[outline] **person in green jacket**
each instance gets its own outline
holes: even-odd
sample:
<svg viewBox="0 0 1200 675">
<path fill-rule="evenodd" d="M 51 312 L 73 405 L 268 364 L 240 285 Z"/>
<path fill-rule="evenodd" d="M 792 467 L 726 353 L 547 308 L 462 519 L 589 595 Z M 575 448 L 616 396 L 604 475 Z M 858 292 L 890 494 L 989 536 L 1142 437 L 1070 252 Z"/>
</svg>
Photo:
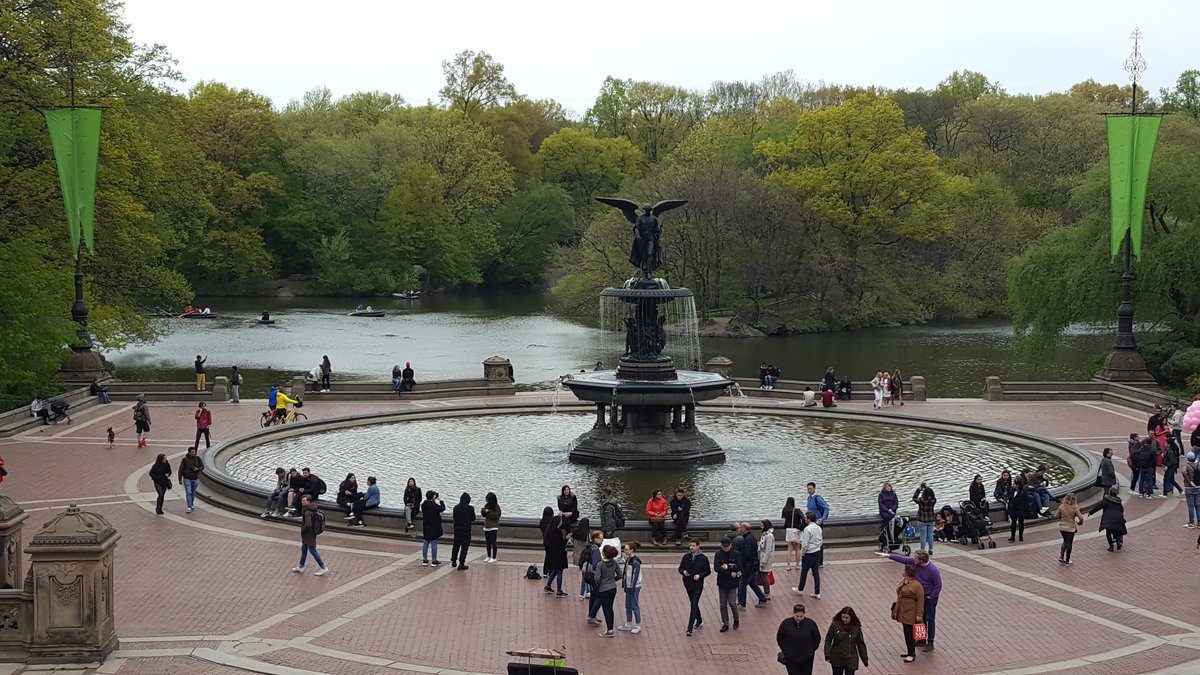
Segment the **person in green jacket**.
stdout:
<svg viewBox="0 0 1200 675">
<path fill-rule="evenodd" d="M 841 609 L 834 617 L 824 639 L 824 659 L 831 664 L 832 672 L 836 675 L 853 675 L 858 669 L 860 660 L 864 668 L 868 667 L 868 654 L 860 621 L 853 609 L 848 606 Z"/>
</svg>

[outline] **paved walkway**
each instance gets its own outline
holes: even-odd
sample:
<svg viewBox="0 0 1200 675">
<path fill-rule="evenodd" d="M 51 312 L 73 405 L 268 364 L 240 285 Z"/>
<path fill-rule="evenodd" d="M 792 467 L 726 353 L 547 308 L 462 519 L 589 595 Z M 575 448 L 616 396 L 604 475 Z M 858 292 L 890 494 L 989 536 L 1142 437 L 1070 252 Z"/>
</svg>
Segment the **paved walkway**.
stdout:
<svg viewBox="0 0 1200 675">
<path fill-rule="evenodd" d="M 565 646 L 569 664 L 586 673 L 783 673 L 775 661 L 774 630 L 790 613 L 797 574 L 776 566 L 775 599 L 767 609 L 748 609 L 738 632 L 719 633 L 715 594 L 710 587 L 702 603 L 707 625 L 690 638 L 683 635 L 688 603 L 676 573 L 679 551 L 645 554 L 644 632 L 605 641 L 585 621 L 585 611 L 578 599 L 553 599 L 521 576 L 528 563 L 541 563 L 541 553 L 500 551 L 501 563 L 485 565 L 476 546 L 470 571 L 420 567 L 417 545 L 331 532 L 319 540 L 331 572 L 324 578 L 290 573 L 299 550 L 295 525 L 229 514 L 202 503 L 190 516 L 175 495 L 164 516 L 155 516 L 147 469 L 156 452 L 168 452 L 174 466 L 194 434 L 193 404 L 153 404 L 154 432 L 148 449 L 135 449 L 127 402 L 85 410 L 71 426 L 44 427 L 0 442 L 9 473 L 2 490 L 32 513 L 25 538 L 71 501 L 106 517 L 123 534 L 116 553 L 116 615 L 121 648 L 102 665 L 86 664 L 59 672 L 139 674 L 314 673 L 361 675 L 408 673 L 504 673 L 505 648 Z M 865 549 L 831 549 L 824 572 L 822 599 L 803 598 L 822 632 L 843 605 L 854 606 L 863 621 L 872 664 L 859 673 L 1200 673 L 1200 603 L 1197 599 L 1195 532 L 1181 527 L 1187 512 L 1181 498 L 1127 501 L 1130 530 L 1125 551 L 1109 554 L 1091 519 L 1077 538 L 1073 567 L 1056 564 L 1059 537 L 1055 528 L 1038 528 L 1020 545 L 1000 540 L 994 551 L 939 544 L 934 555 L 946 584 L 938 612 L 938 649 L 904 665 L 902 631 L 888 616 L 900 568 Z M 1109 444 L 1123 456 L 1126 434 L 1144 429 L 1144 414 L 1104 403 L 989 403 L 973 400 L 940 400 L 906 405 L 905 414 L 973 421 L 1053 436 L 1095 451 Z M 248 401 L 213 406 L 216 440 L 254 427 L 262 405 Z M 444 406 L 440 402 L 309 404 L 304 411 L 314 418 L 406 407 Z M 121 430 L 115 449 L 106 450 L 105 428 Z M 35 670 L 0 666 L 0 674 Z M 578 572 L 568 571 L 569 585 L 578 584 Z"/>
</svg>

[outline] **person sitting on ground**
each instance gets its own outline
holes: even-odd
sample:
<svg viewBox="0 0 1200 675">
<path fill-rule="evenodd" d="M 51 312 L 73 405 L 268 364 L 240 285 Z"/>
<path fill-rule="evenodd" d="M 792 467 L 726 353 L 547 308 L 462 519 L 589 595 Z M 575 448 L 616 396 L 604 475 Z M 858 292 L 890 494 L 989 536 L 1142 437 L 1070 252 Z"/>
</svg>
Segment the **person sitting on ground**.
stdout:
<svg viewBox="0 0 1200 675">
<path fill-rule="evenodd" d="M 840 400 L 846 400 L 848 401 L 852 399 L 852 383 L 849 377 L 844 377 L 838 385 L 837 398 Z"/>
<path fill-rule="evenodd" d="M 415 384 L 414 374 L 415 374 L 410 362 L 406 361 L 401 374 L 401 391 L 407 392 L 411 392 Z"/>
<path fill-rule="evenodd" d="M 90 395 L 98 396 L 103 404 L 107 404 L 111 402 L 106 388 L 98 383 L 98 379 L 93 378 L 90 388 Z"/>
<path fill-rule="evenodd" d="M 935 539 L 942 541 L 953 541 L 959 537 L 959 525 L 953 508 L 949 505 L 944 505 L 936 516 L 934 529 L 935 533 Z"/>
<path fill-rule="evenodd" d="M 821 393 L 822 407 L 827 408 L 831 408 L 836 407 L 834 390 L 831 388 L 823 388 Z"/>
<path fill-rule="evenodd" d="M 815 393 L 811 387 L 806 387 L 803 393 L 803 400 L 802 407 L 816 407 L 817 403 L 815 399 Z"/>
</svg>

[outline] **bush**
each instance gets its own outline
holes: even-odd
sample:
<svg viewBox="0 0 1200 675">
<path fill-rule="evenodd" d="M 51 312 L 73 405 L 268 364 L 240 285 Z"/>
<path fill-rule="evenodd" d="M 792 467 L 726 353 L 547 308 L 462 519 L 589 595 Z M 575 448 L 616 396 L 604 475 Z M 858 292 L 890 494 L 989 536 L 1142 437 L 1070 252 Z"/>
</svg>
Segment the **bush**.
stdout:
<svg viewBox="0 0 1200 675">
<path fill-rule="evenodd" d="M 1200 373 L 1200 348 L 1187 348 L 1176 352 L 1161 365 L 1161 373 L 1164 384 L 1180 386 L 1186 384 L 1189 377 Z"/>
</svg>

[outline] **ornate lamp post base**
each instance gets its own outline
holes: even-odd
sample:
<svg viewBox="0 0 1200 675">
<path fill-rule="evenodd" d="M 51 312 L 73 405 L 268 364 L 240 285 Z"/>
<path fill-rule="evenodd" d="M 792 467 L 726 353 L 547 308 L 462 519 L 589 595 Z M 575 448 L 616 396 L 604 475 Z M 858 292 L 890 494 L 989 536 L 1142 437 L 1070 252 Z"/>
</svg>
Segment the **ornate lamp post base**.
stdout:
<svg viewBox="0 0 1200 675">
<path fill-rule="evenodd" d="M 1093 379 L 1142 387 L 1154 388 L 1158 386 L 1152 375 L 1146 369 L 1144 359 L 1136 349 L 1115 349 L 1108 356 L 1102 369 L 1095 375 Z"/>
</svg>

